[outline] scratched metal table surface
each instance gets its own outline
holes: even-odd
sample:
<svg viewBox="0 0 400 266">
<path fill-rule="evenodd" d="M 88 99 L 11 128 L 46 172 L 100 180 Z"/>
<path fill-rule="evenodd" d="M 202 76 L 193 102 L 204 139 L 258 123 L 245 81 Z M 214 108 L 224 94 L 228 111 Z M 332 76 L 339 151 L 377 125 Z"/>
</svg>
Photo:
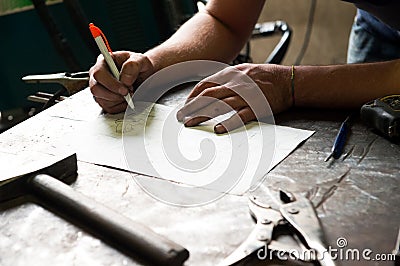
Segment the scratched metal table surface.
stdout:
<svg viewBox="0 0 400 266">
<path fill-rule="evenodd" d="M 400 163 L 400 146 L 380 137 L 358 121 L 352 127 L 352 133 L 346 145 L 347 158 L 326 164 L 323 159 L 329 154 L 332 142 L 346 114 L 333 111 L 292 110 L 276 117 L 277 124 L 317 131 L 314 135 L 271 171 L 263 183 L 254 193 L 266 202 L 280 188 L 308 195 L 316 207 L 327 237 L 332 248 L 337 248 L 337 240 L 343 238 L 348 242 L 342 251 L 349 249 L 370 250 L 369 257 L 374 258 L 374 254 L 387 254 L 392 252 L 400 223 Z M 152 229 L 186 247 L 190 252 L 190 257 L 185 265 L 215 265 L 232 252 L 246 237 L 254 225 L 247 208 L 247 196 L 225 195 L 222 199 L 200 207 L 186 208 L 170 206 L 156 200 L 144 193 L 134 180 L 133 174 L 78 161 L 79 173 L 77 181 L 71 186 L 76 190 L 127 216 L 133 220 L 147 225 Z M 0 206 L 0 265 L 138 265 L 135 259 L 126 256 L 93 237 L 81 229 L 27 199 L 22 199 L 9 203 Z M 47 115 L 39 115 L 0 135 L 0 156 L 3 168 L 17 154 L 35 161 L 35 150 L 51 149 L 52 140 L 61 136 L 60 132 L 70 130 L 74 126 L 66 120 L 56 125 Z M 259 260 L 255 257 L 240 263 L 244 265 L 311 265 L 306 263 Z M 393 261 L 357 260 L 351 259 L 341 261 L 341 265 L 394 265 Z M 162 102 L 169 105 L 185 99 L 185 92 L 164 97 Z M 82 105 L 82 113 L 87 108 Z M 152 178 L 143 176 L 139 178 Z"/>
</svg>

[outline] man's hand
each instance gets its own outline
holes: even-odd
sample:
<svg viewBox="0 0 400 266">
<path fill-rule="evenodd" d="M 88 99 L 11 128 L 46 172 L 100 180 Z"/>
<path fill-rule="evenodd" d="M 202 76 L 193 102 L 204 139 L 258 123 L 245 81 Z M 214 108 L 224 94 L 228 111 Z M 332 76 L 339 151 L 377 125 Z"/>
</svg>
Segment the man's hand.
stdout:
<svg viewBox="0 0 400 266">
<path fill-rule="evenodd" d="M 177 114 L 177 119 L 184 122 L 185 126 L 195 126 L 212 118 L 227 113 L 233 109 L 238 113 L 215 126 L 214 131 L 219 134 L 235 129 L 248 122 L 269 115 L 271 115 L 267 107 L 268 103 L 273 113 L 279 113 L 291 107 L 293 102 L 291 91 L 291 68 L 286 66 L 266 64 L 242 64 L 234 67 L 242 76 L 247 75 L 253 82 L 249 83 L 242 78 L 237 78 L 237 74 L 231 74 L 224 70 L 212 76 L 197 84 L 188 97 L 184 107 L 179 110 Z M 224 83 L 218 82 L 213 82 L 220 79 Z M 238 80 L 243 83 L 238 85 Z"/>
<path fill-rule="evenodd" d="M 99 56 L 95 65 L 90 69 L 89 74 L 90 75 L 89 84 L 92 93 L 96 102 L 108 113 L 118 113 L 123 111 L 127 108 L 127 104 L 123 97 L 134 90 L 135 88 L 147 78 L 154 73 L 154 67 L 146 55 L 125 51 L 113 52 L 113 58 L 117 66 L 121 68 L 119 81 L 112 75 L 102 55 Z"/>
</svg>

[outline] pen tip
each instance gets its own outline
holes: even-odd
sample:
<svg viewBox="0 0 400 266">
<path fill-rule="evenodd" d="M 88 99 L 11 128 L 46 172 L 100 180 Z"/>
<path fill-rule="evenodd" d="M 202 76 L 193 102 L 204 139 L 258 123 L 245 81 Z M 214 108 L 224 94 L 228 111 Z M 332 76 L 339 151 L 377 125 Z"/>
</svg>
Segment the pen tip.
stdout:
<svg viewBox="0 0 400 266">
<path fill-rule="evenodd" d="M 134 106 L 132 97 L 129 95 L 129 93 L 125 96 L 124 97 L 129 107 L 133 110 L 135 109 L 135 106 Z"/>
<path fill-rule="evenodd" d="M 326 163 L 332 156 L 332 154 L 329 154 L 324 160 Z"/>
</svg>

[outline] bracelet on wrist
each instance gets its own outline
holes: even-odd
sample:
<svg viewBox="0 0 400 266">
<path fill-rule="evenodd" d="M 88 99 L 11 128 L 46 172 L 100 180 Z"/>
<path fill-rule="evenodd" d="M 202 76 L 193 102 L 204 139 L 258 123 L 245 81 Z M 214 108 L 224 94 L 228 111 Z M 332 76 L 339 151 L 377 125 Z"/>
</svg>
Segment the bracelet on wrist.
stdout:
<svg viewBox="0 0 400 266">
<path fill-rule="evenodd" d="M 295 68 L 293 64 L 291 67 L 291 89 L 292 103 L 292 107 L 296 106 L 295 105 L 295 95 L 294 84 L 295 72 Z"/>
</svg>

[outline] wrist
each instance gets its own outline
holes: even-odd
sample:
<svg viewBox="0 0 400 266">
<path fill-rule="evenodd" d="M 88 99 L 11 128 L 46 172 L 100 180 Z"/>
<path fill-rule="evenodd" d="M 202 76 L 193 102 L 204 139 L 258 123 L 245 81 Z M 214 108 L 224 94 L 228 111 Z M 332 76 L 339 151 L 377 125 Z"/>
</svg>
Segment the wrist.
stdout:
<svg viewBox="0 0 400 266">
<path fill-rule="evenodd" d="M 157 56 L 157 51 L 156 53 L 155 48 L 154 48 L 145 52 L 143 55 L 146 56 L 152 65 L 153 67 L 154 73 L 162 69 L 164 67 L 161 64 L 160 59 L 159 61 L 159 56 Z"/>
<path fill-rule="evenodd" d="M 292 83 L 294 80 L 292 77 L 292 66 L 278 65 L 269 65 L 270 70 L 272 70 L 270 73 L 272 74 L 271 79 L 275 86 L 276 92 L 277 93 L 274 97 L 279 104 L 277 110 L 273 110 L 275 114 L 293 107 L 294 103 L 294 97 L 292 88 Z"/>
<path fill-rule="evenodd" d="M 290 65 L 292 66 L 285 66 L 279 65 L 280 72 L 278 76 L 281 77 L 280 80 L 283 102 L 285 109 L 295 106 L 295 72 L 297 68 L 297 67 Z"/>
<path fill-rule="evenodd" d="M 290 71 L 291 69 L 290 78 L 290 91 L 292 106 L 293 108 L 295 105 L 295 67 L 296 66 L 292 65 Z"/>
</svg>

